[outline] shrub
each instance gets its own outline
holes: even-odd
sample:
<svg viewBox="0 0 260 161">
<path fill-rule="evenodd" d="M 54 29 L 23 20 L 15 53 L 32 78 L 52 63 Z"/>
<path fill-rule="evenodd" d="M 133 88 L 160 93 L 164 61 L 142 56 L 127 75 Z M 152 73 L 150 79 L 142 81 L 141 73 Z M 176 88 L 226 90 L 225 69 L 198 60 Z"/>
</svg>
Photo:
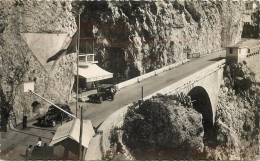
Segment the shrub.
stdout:
<svg viewBox="0 0 260 161">
<path fill-rule="evenodd" d="M 158 146 L 159 145 L 163 143 L 159 142 L 160 138 L 159 137 L 159 133 L 164 133 L 170 130 L 170 121 L 169 112 L 165 106 L 161 103 L 157 102 L 153 102 L 150 100 L 146 100 L 148 101 L 143 102 L 139 108 L 134 110 L 133 109 L 129 109 L 125 117 L 123 128 L 125 131 L 123 136 L 123 140 L 129 147 L 130 148 L 144 148 L 144 149 Z"/>
</svg>

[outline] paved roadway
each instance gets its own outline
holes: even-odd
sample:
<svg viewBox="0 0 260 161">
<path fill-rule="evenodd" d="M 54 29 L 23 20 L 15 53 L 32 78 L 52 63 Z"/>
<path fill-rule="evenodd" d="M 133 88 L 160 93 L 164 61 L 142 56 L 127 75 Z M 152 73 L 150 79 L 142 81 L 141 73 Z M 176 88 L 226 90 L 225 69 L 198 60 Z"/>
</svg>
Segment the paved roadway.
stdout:
<svg viewBox="0 0 260 161">
<path fill-rule="evenodd" d="M 149 95 L 182 79 L 220 60 L 220 54 L 222 58 L 226 55 L 224 50 L 218 52 L 212 53 L 201 58 L 189 62 L 172 69 L 173 70 L 166 71 L 157 75 L 147 79 L 139 83 L 137 83 L 121 89 L 116 93 L 114 101 L 108 101 L 110 100 L 105 101 L 101 104 L 89 103 L 79 103 L 83 106 L 84 110 L 83 115 L 84 119 L 90 119 L 94 127 L 96 127 L 102 123 L 107 117 L 118 109 L 124 106 L 133 102 L 137 102 L 141 97 L 141 91 L 142 85 L 144 88 L 144 97 Z M 75 104 L 72 104 L 70 108 L 75 109 Z"/>
</svg>

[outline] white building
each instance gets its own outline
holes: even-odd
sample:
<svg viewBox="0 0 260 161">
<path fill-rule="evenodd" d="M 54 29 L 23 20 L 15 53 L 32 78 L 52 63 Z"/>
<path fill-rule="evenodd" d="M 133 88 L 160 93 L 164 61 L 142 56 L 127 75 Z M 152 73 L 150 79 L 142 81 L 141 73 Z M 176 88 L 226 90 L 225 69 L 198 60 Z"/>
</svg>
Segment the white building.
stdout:
<svg viewBox="0 0 260 161">
<path fill-rule="evenodd" d="M 236 63 L 241 62 L 246 59 L 246 58 L 248 51 L 248 47 L 246 46 L 242 46 L 236 45 L 238 46 L 230 46 L 226 47 L 226 58 L 228 63 L 233 62 L 231 63 Z"/>
<path fill-rule="evenodd" d="M 227 46 L 226 49 L 226 59 L 227 63 L 237 63 L 242 62 L 247 59 L 247 58 L 255 55 L 260 54 L 260 49 L 259 40 L 255 40 L 254 39 L 247 41 L 238 43 L 237 45 Z"/>
</svg>

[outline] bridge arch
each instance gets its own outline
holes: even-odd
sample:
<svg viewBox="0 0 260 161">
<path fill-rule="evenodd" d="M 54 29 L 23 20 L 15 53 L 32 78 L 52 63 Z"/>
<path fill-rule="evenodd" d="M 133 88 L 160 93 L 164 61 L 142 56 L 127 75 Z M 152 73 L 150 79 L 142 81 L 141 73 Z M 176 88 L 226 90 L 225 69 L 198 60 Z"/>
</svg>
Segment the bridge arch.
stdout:
<svg viewBox="0 0 260 161">
<path fill-rule="evenodd" d="M 204 131 L 204 140 L 212 140 L 213 134 L 213 113 L 211 100 L 209 95 L 207 91 L 201 86 L 196 86 L 189 91 L 188 94 L 191 98 L 194 109 L 198 112 L 202 114 L 203 118 L 202 120 Z"/>
</svg>

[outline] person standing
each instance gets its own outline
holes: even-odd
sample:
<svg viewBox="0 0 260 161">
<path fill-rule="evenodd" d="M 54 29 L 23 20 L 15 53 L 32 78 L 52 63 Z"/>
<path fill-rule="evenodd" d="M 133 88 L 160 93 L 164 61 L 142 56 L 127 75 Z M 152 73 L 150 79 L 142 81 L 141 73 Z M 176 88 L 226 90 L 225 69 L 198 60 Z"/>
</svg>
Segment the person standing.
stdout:
<svg viewBox="0 0 260 161">
<path fill-rule="evenodd" d="M 26 159 L 31 159 L 32 155 L 33 146 L 32 145 L 28 145 L 30 146 L 26 149 Z"/>
<path fill-rule="evenodd" d="M 63 113 L 64 112 L 60 111 L 59 116 L 61 125 L 62 125 L 63 119 Z"/>
<path fill-rule="evenodd" d="M 37 144 L 36 145 L 36 146 L 41 147 L 42 143 L 41 137 L 39 137 L 38 140 Z"/>
<path fill-rule="evenodd" d="M 23 129 L 26 129 L 27 127 L 27 114 L 25 110 L 23 113 L 23 123 L 22 121 L 23 125 Z"/>
<path fill-rule="evenodd" d="M 114 89 L 112 88 L 110 88 L 110 93 L 112 102 L 114 99 Z"/>
</svg>

